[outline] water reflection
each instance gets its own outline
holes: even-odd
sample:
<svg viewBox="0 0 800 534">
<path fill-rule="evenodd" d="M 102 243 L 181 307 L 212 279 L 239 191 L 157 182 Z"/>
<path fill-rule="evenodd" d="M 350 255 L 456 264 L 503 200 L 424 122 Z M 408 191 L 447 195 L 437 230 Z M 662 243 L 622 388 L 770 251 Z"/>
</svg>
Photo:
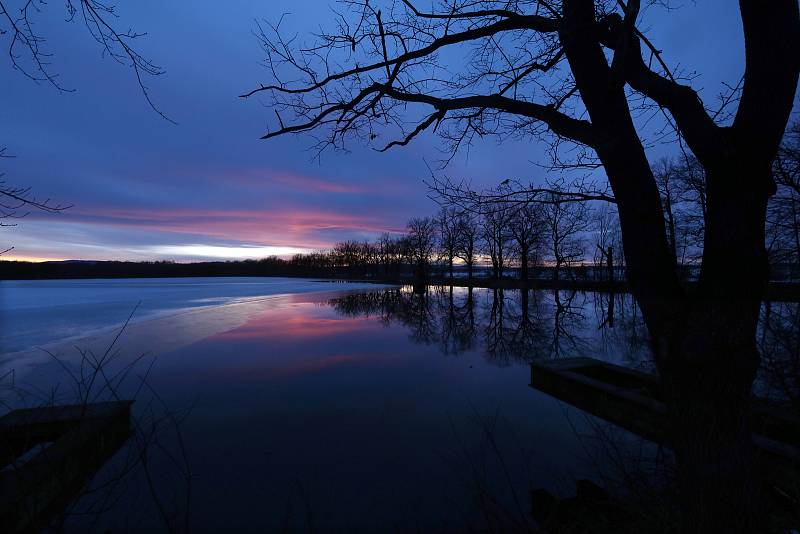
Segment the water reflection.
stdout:
<svg viewBox="0 0 800 534">
<path fill-rule="evenodd" d="M 558 495 L 573 495 L 575 479 L 618 480 L 621 492 L 632 492 L 631 481 L 666 481 L 658 450 L 639 448 L 640 441 L 529 386 L 529 362 L 587 356 L 630 367 L 650 368 L 646 328 L 630 295 L 565 291 L 520 291 L 435 287 L 419 294 L 408 288 L 351 293 L 284 296 L 256 305 L 251 303 L 193 312 L 168 320 L 143 323 L 131 330 L 136 349 L 123 345 L 133 357 L 144 343 L 165 347 L 150 375 L 150 385 L 172 409 L 192 408 L 183 428 L 193 473 L 191 516 L 194 527 L 215 530 L 256 526 L 266 530 L 329 528 L 349 529 L 444 530 L 440 528 L 510 531 L 530 524 L 530 501 L 526 496 L 530 488 L 543 487 Z M 763 308 L 760 339 L 764 365 L 759 387 L 772 396 L 797 401 L 800 382 L 800 312 L 796 303 L 773 303 Z M 121 529 L 134 516 L 149 528 L 158 516 L 139 500 L 127 496 L 98 526 Z M 57 367 L 39 367 L 34 375 L 51 387 Z M 78 517 L 72 531 L 84 531 L 85 521 Z M 172 487 L 156 480 L 159 490 L 168 495 Z M 134 408 L 146 407 L 144 398 Z"/>
<path fill-rule="evenodd" d="M 654 366 L 650 357 L 648 332 L 634 299 L 628 294 L 567 291 L 538 291 L 445 287 L 432 287 L 421 293 L 408 288 L 352 294 L 330 300 L 329 304 L 342 316 L 376 318 L 384 325 L 402 324 L 411 342 L 435 346 L 445 355 L 456 355 L 478 350 L 488 362 L 500 366 L 567 357 L 589 357 L 654 372 Z M 761 369 L 755 386 L 757 395 L 778 401 L 800 414 L 800 304 L 795 302 L 766 302 L 762 305 L 758 338 L 762 359 Z"/>
<path fill-rule="evenodd" d="M 762 358 L 760 375 L 757 384 L 761 394 L 790 404 L 795 412 L 800 414 L 800 303 L 792 302 L 768 302 L 763 305 L 761 311 L 758 342 Z"/>
<path fill-rule="evenodd" d="M 332 305 L 343 314 L 379 315 L 384 324 L 402 323 L 413 342 L 435 345 L 445 354 L 459 354 L 461 350 L 477 349 L 488 363 L 502 367 L 523 363 L 544 361 L 585 367 L 589 383 L 576 378 L 579 367 L 567 368 L 562 381 L 546 389 L 542 382 L 534 387 L 598 417 L 585 419 L 590 430 L 580 433 L 580 439 L 597 459 L 596 475 L 602 477 L 606 487 L 613 487 L 616 494 L 629 496 L 629 504 L 639 511 L 660 507 L 658 514 L 644 518 L 645 524 L 660 524 L 678 508 L 675 499 L 676 464 L 670 448 L 674 440 L 674 430 L 664 433 L 667 423 L 661 389 L 652 374 L 627 375 L 621 367 L 606 368 L 590 361 L 586 364 L 563 359 L 574 357 L 593 358 L 655 372 L 648 351 L 648 332 L 630 295 L 592 294 L 567 291 L 539 292 L 434 288 L 424 294 L 399 289 L 381 298 L 363 294 L 332 300 Z M 800 304 L 773 301 L 762 306 L 759 336 L 762 364 L 754 392 L 759 398 L 752 414 L 758 447 L 758 476 L 769 484 L 769 504 L 782 510 L 777 517 L 788 525 L 799 524 L 797 473 L 798 420 L 790 413 L 800 414 Z M 772 449 L 769 440 L 778 440 L 781 450 Z M 374 309 L 380 302 L 390 305 Z M 634 434 L 619 432 L 622 427 Z"/>
<path fill-rule="evenodd" d="M 425 293 L 415 292 L 409 288 L 353 294 L 331 300 L 330 305 L 343 316 L 376 318 L 385 325 L 399 324 L 406 328 L 411 342 L 436 346 L 444 355 L 458 355 L 467 351 L 480 350 L 488 361 L 499 366 L 529 362 L 542 359 L 588 356 L 639 367 L 650 366 L 646 329 L 633 299 L 628 294 L 592 293 L 569 291 L 541 291 L 432 287 Z"/>
<path fill-rule="evenodd" d="M 563 408 L 546 395 L 529 389 L 527 367 L 503 367 L 526 362 L 525 347 L 533 346 L 549 309 L 547 297 L 523 299 L 482 290 L 471 292 L 447 288 L 416 294 L 405 289 L 340 295 L 320 301 L 300 296 L 252 316 L 243 324 L 172 352 L 159 362 L 152 383 L 172 406 L 193 400 L 192 416 L 184 430 L 197 482 L 193 488 L 193 522 L 212 528 L 227 526 L 220 510 L 237 519 L 237 526 L 259 525 L 267 529 L 281 528 L 285 516 L 290 527 L 306 529 L 304 509 L 311 510 L 314 524 L 323 528 L 430 530 L 447 523 L 458 531 L 473 525 L 486 529 L 485 510 L 474 504 L 478 484 L 481 497 L 494 500 L 492 514 L 502 506 L 514 511 L 491 519 L 491 526 L 503 531 L 508 521 L 530 521 L 530 510 L 525 500 L 518 511 L 513 494 L 523 497 L 532 484 L 553 488 L 570 482 L 572 471 L 591 472 L 575 435 L 574 422 L 564 418 Z"/>
</svg>

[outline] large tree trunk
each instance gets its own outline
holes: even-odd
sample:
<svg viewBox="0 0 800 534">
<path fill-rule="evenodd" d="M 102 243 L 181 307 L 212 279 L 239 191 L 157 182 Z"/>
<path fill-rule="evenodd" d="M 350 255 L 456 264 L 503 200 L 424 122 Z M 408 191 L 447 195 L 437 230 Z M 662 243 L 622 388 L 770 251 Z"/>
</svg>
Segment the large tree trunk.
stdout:
<svg viewBox="0 0 800 534">
<path fill-rule="evenodd" d="M 755 339 L 759 309 L 767 276 L 767 259 L 764 244 L 764 221 L 767 200 L 771 194 L 766 163 L 757 170 L 747 161 L 729 159 L 707 165 L 709 198 L 702 273 L 698 286 L 691 295 L 684 295 L 676 276 L 667 240 L 648 244 L 647 235 L 666 235 L 660 210 L 653 207 L 660 202 L 654 182 L 641 179 L 636 202 L 619 202 L 624 248 L 631 284 L 651 335 L 653 349 L 668 406 L 668 438 L 676 454 L 683 532 L 758 532 L 767 524 L 756 470 L 749 419 L 752 386 L 759 360 Z M 625 160 L 613 151 L 600 155 L 607 160 L 606 168 L 620 172 L 616 176 L 646 176 L 645 159 L 633 150 Z M 762 188 L 740 187 L 741 173 L 747 171 L 750 184 L 757 172 Z M 633 193 L 630 186 L 619 189 L 618 201 Z"/>
<path fill-rule="evenodd" d="M 564 3 L 568 27 L 561 33 L 565 50 L 593 123 L 602 129 L 605 142 L 597 150 L 617 199 L 628 275 L 631 286 L 647 324 L 668 405 L 669 417 L 668 437 L 676 453 L 684 532 L 755 532 L 764 525 L 753 461 L 753 448 L 748 421 L 752 383 L 759 358 L 755 346 L 755 326 L 765 273 L 763 247 L 763 210 L 754 202 L 745 200 L 752 195 L 751 187 L 738 187 L 728 169 L 720 167 L 709 180 L 709 207 L 703 273 L 697 295 L 686 296 L 679 282 L 668 240 L 660 196 L 642 145 L 635 131 L 622 87 L 613 87 L 610 70 L 600 50 L 588 36 L 594 15 L 589 2 L 574 0 Z"/>
<path fill-rule="evenodd" d="M 764 243 L 765 218 L 768 199 L 774 189 L 769 172 L 769 162 L 758 163 L 744 157 L 706 163 L 709 198 L 702 272 L 696 292 L 689 301 L 686 324 L 667 355 L 659 365 L 670 406 L 671 433 L 678 463 L 678 480 L 684 514 L 684 531 L 756 532 L 765 529 L 768 522 L 762 500 L 750 428 L 751 391 L 759 363 L 756 335 L 760 306 L 768 276 L 767 254 Z M 741 187 L 745 179 L 751 187 Z"/>
<path fill-rule="evenodd" d="M 678 488 L 681 503 L 683 532 L 760 532 L 767 522 L 762 503 L 759 481 L 754 463 L 754 452 L 749 421 L 751 390 L 758 363 L 758 352 L 755 346 L 755 326 L 750 323 L 749 312 L 736 308 L 738 303 L 721 299 L 705 299 L 694 303 L 688 315 L 690 324 L 675 346 L 668 350 L 659 367 L 669 409 L 669 438 L 676 455 Z"/>
</svg>

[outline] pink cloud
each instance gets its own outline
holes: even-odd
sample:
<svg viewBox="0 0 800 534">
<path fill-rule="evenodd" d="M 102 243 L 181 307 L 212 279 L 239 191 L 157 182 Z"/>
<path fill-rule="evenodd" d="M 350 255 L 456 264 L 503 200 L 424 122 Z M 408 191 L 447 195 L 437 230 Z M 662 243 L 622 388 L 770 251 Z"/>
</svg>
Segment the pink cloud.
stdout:
<svg viewBox="0 0 800 534">
<path fill-rule="evenodd" d="M 64 214 L 65 221 L 104 226 L 128 227 L 183 234 L 190 234 L 257 244 L 314 248 L 328 248 L 336 238 L 318 234 L 336 231 L 373 234 L 391 230 L 378 216 L 347 214 L 333 211 L 285 208 L 281 210 L 270 209 L 260 210 L 214 210 L 178 208 L 127 208 L 117 209 L 76 207 Z"/>
<path fill-rule="evenodd" d="M 319 178 L 285 173 L 280 173 L 272 177 L 272 182 L 278 184 L 289 187 L 306 191 L 322 192 L 329 193 L 362 193 L 368 191 L 364 187 L 337 182 L 330 182 Z"/>
</svg>

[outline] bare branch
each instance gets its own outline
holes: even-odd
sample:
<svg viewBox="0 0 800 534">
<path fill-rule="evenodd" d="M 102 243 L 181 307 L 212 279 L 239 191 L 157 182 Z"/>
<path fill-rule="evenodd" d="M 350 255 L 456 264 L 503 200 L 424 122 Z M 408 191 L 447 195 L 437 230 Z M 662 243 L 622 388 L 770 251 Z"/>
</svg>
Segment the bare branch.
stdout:
<svg viewBox="0 0 800 534">
<path fill-rule="evenodd" d="M 402 140 L 391 142 L 383 148 L 378 151 L 380 152 L 384 152 L 395 146 L 404 146 L 411 142 L 414 138 L 429 127 L 434 121 L 441 122 L 445 116 L 445 112 L 441 110 L 430 115 L 426 120 L 421 123 L 409 134 Z"/>
<path fill-rule="evenodd" d="M 603 40 L 604 45 L 615 50 L 624 43 L 631 49 L 625 56 L 624 66 L 625 80 L 633 89 L 641 93 L 669 111 L 674 118 L 677 125 L 693 152 L 699 156 L 719 150 L 715 143 L 720 138 L 716 133 L 719 128 L 708 114 L 698 94 L 690 87 L 677 82 L 661 59 L 660 54 L 650 42 L 646 41 L 648 47 L 663 66 L 666 73 L 666 77 L 652 70 L 644 61 L 641 48 L 641 32 L 633 32 L 625 27 L 625 23 L 618 14 L 611 14 L 604 19 L 608 33 Z"/>
<path fill-rule="evenodd" d="M 116 29 L 109 20 L 117 17 L 115 7 L 101 0 L 66 0 L 67 21 L 71 22 L 79 14 L 87 31 L 100 46 L 104 55 L 121 64 L 125 64 L 133 69 L 138 85 L 148 105 L 165 120 L 175 123 L 161 111 L 153 101 L 145 82 L 145 76 L 160 76 L 164 71 L 134 48 L 133 42 L 147 34 L 127 30 L 123 32 Z M 36 82 L 46 82 L 62 92 L 71 92 L 75 90 L 63 87 L 58 76 L 51 69 L 50 59 L 52 55 L 43 48 L 46 38 L 36 31 L 35 15 L 46 3 L 41 0 L 27 0 L 17 14 L 12 14 L 12 10 L 8 6 L 9 0 L 0 0 L 0 35 L 7 33 L 11 35 L 8 52 L 13 68 L 25 76 Z"/>
<path fill-rule="evenodd" d="M 419 49 L 407 52 L 389 60 L 385 60 L 364 66 L 358 66 L 329 75 L 317 82 L 300 88 L 291 88 L 280 85 L 263 85 L 239 96 L 246 98 L 263 91 L 276 91 L 286 93 L 309 93 L 325 86 L 334 81 L 377 70 L 400 63 L 406 63 L 429 56 L 443 47 L 475 40 L 507 31 L 518 30 L 532 30 L 540 32 L 555 32 L 558 28 L 557 22 L 545 17 L 528 15 L 517 17 L 513 19 L 506 19 L 484 26 L 457 33 L 446 35 L 436 39 L 428 45 Z"/>
<path fill-rule="evenodd" d="M 470 213 L 485 213 L 489 210 L 500 209 L 504 206 L 514 206 L 519 207 L 531 204 L 544 204 L 601 201 L 615 204 L 616 200 L 607 189 L 599 189 L 594 183 L 583 180 L 574 181 L 568 188 L 560 181 L 547 183 L 544 187 L 530 183 L 524 184 L 518 180 L 504 180 L 499 187 L 477 191 L 466 181 L 454 181 L 447 176 L 441 177 L 432 174 L 430 179 L 425 182 L 429 189 L 431 199 L 441 205 L 452 205 Z"/>
<path fill-rule="evenodd" d="M 447 14 L 427 13 L 419 11 L 415 7 L 410 0 L 401 0 L 413 13 L 417 17 L 432 19 L 443 19 L 448 20 L 464 18 L 502 17 L 507 18 L 520 16 L 520 14 L 514 11 L 502 9 L 492 9 L 464 12 L 458 12 Z"/>
</svg>

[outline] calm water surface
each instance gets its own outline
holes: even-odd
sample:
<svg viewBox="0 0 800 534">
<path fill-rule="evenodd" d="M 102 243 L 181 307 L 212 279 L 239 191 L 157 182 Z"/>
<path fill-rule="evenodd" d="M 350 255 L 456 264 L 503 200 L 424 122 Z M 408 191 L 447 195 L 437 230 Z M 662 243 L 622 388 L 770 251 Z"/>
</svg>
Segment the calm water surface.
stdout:
<svg viewBox="0 0 800 534">
<path fill-rule="evenodd" d="M 189 524 L 193 530 L 301 528 L 340 529 L 457 530 L 530 521 L 530 488 L 543 487 L 564 495 L 574 493 L 574 478 L 597 478 L 607 462 L 593 452 L 598 422 L 530 387 L 530 360 L 587 355 L 631 366 L 648 366 L 642 323 L 628 297 L 562 292 L 528 292 L 431 288 L 425 296 L 399 288 L 287 282 L 277 290 L 206 281 L 192 290 L 164 279 L 149 291 L 144 281 L 57 283 L 48 290 L 4 287 L 4 298 L 20 307 L 39 306 L 47 320 L 71 332 L 91 322 L 93 335 L 63 339 L 46 331 L 22 340 L 4 327 L 3 336 L 20 345 L 44 339 L 48 353 L 35 349 L 7 351 L 0 361 L 6 403 L 31 405 L 48 398 L 69 402 L 79 389 L 72 378 L 86 367 L 79 350 L 102 356 L 119 328 L 105 314 L 125 310 L 132 295 L 138 294 L 146 314 L 129 324 L 111 352 L 109 367 L 116 395 L 137 398 L 134 412 L 153 459 L 120 475 L 137 444 L 130 445 L 98 477 L 100 488 L 79 500 L 65 524 L 68 531 L 159 528 L 168 521 L 180 529 Z M 110 398 L 110 390 L 96 387 L 97 398 Z M 37 300 L 45 294 L 53 306 Z"/>
</svg>

